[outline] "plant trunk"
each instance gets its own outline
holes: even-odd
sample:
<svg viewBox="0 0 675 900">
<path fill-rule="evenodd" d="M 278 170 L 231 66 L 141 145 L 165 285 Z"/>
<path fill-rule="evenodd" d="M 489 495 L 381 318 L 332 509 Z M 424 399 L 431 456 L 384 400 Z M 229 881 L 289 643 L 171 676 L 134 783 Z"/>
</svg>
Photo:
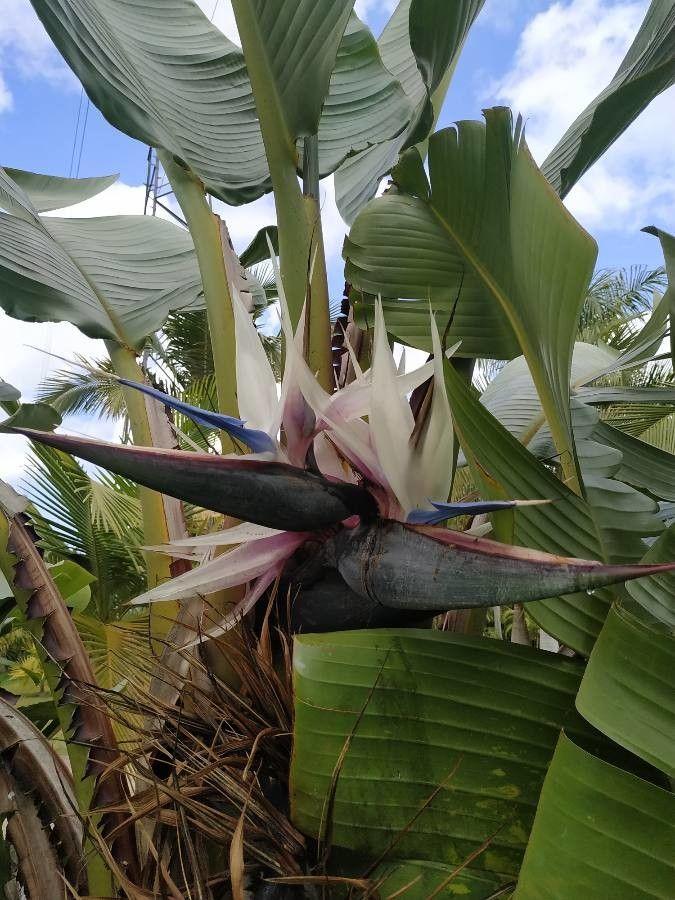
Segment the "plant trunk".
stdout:
<svg viewBox="0 0 675 900">
<path fill-rule="evenodd" d="M 139 497 L 142 511 L 144 540 L 146 545 L 155 546 L 168 543 L 170 536 L 167 514 L 166 499 L 160 494 L 147 488 L 139 487 Z M 145 398 L 141 393 L 125 386 L 123 390 L 134 444 L 140 446 L 154 446 L 153 436 Z M 114 371 L 120 376 L 138 382 L 145 382 L 145 377 L 139 365 L 134 351 L 108 340 L 106 344 Z M 177 614 L 178 606 L 173 600 L 152 605 L 150 611 L 150 629 L 152 638 L 165 636 Z M 145 556 L 149 589 L 171 578 L 170 557 L 153 552 L 145 552 Z"/>
</svg>

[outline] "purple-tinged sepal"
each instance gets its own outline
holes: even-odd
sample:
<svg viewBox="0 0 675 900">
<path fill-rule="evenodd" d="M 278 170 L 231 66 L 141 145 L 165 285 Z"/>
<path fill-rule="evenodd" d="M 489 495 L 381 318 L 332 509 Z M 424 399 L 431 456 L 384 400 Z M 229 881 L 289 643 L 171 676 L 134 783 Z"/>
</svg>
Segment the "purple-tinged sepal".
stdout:
<svg viewBox="0 0 675 900">
<path fill-rule="evenodd" d="M 355 485 L 329 480 L 320 475 L 277 461 L 228 457 L 209 454 L 122 445 L 63 435 L 16 428 L 12 430 L 37 442 L 54 447 L 128 478 L 141 485 L 207 509 L 270 528 L 299 532 L 311 531 L 332 526 L 355 515 L 370 519 L 376 515 L 376 503 L 369 492 Z"/>
</svg>

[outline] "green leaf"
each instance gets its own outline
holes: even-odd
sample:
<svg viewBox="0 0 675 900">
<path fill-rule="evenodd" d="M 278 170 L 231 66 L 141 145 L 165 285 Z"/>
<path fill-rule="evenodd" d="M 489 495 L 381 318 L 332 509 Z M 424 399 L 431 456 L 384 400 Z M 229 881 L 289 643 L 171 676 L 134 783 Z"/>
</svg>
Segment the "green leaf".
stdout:
<svg viewBox="0 0 675 900">
<path fill-rule="evenodd" d="M 644 20 L 631 46 L 610 83 L 586 108 L 573 123 L 544 161 L 541 169 L 557 191 L 563 197 L 653 99 L 675 82 L 675 59 L 672 48 L 675 37 L 675 8 L 670 0 L 652 0 Z"/>
<path fill-rule="evenodd" d="M 664 574 L 638 580 L 627 587 L 628 594 L 641 610 L 640 615 L 643 619 L 646 615 L 652 621 L 664 624 L 675 631 L 675 576 Z M 675 524 L 672 524 L 649 549 L 643 558 L 645 563 L 663 562 L 675 559 Z"/>
<path fill-rule="evenodd" d="M 489 845 L 471 866 L 498 875 L 505 881 L 518 872 L 545 773 L 561 727 L 579 728 L 573 706 L 581 669 L 573 660 L 484 638 L 474 638 L 428 630 L 375 630 L 318 635 L 296 635 L 294 652 L 295 732 L 291 777 L 292 819 L 307 835 L 320 836 L 327 814 L 330 820 L 328 834 L 334 846 L 352 848 L 373 858 L 429 860 L 447 864 L 458 864 L 490 838 Z M 336 786 L 333 802 L 327 807 L 332 786 Z"/>
<path fill-rule="evenodd" d="M 74 615 L 75 622 L 91 661 L 97 678 L 97 682 L 103 689 L 112 690 L 127 679 L 134 684 L 147 684 L 149 673 L 144 662 L 147 653 L 149 629 L 149 620 L 147 611 L 133 611 L 123 619 L 104 623 L 94 616 L 78 612 Z"/>
<path fill-rule="evenodd" d="M 21 392 L 12 385 L 7 382 L 0 380 L 0 402 L 9 402 L 11 403 L 20 401 Z"/>
<path fill-rule="evenodd" d="M 409 18 L 410 46 L 425 85 L 431 96 L 442 81 L 449 68 L 455 64 L 463 46 L 471 26 L 484 4 L 484 0 L 460 0 L 452 5 L 449 11 L 447 0 L 413 0 Z"/>
<path fill-rule="evenodd" d="M 69 321 L 90 337 L 108 338 L 129 346 L 138 346 L 146 336 L 160 328 L 170 310 L 195 304 L 203 290 L 191 238 L 186 231 L 160 219 L 142 216 L 121 216 L 79 219 L 47 217 L 35 224 L 0 213 L 0 304 L 10 316 L 28 321 Z"/>
<path fill-rule="evenodd" d="M 49 567 L 50 574 L 66 604 L 70 608 L 77 611 L 83 611 L 91 601 L 91 592 L 90 585 L 97 580 L 94 575 L 72 560 L 62 560 Z"/>
<path fill-rule="evenodd" d="M 52 407 L 45 403 L 37 403 L 35 404 L 21 404 L 15 413 L 0 422 L 0 432 L 10 433 L 14 428 L 27 428 L 39 431 L 50 432 L 60 425 L 62 420 L 60 414 Z"/>
<path fill-rule="evenodd" d="M 672 632 L 658 631 L 616 604 L 610 612 L 590 657 L 577 699 L 577 709 L 592 724 L 619 744 L 665 772 L 670 777 L 675 776 L 675 748 L 672 737 L 675 720 L 675 700 L 672 689 L 672 674 L 675 669 L 675 643 Z M 675 612 L 675 606 L 671 600 L 669 613 Z"/>
<path fill-rule="evenodd" d="M 142 542 L 141 513 L 137 497 L 130 492 L 136 489 L 118 479 L 113 490 L 111 477 L 98 472 L 95 482 L 71 456 L 34 442 L 26 467 L 26 490 L 34 505 L 29 514 L 44 551 L 57 558 L 66 557 L 78 562 L 97 578 L 90 586 L 97 614 L 105 620 L 109 619 L 125 602 L 146 588 L 145 569 L 140 548 Z M 106 500 L 113 510 L 110 514 L 103 509 Z"/>
<path fill-rule="evenodd" d="M 637 562 L 643 557 L 645 548 L 643 539 L 660 535 L 663 530 L 663 524 L 655 514 L 658 509 L 656 501 L 617 479 L 616 474 L 622 464 L 623 459 L 621 451 L 602 443 L 597 431 L 599 418 L 598 411 L 573 399 L 572 404 L 573 424 L 577 453 L 587 499 L 602 549 L 602 558 L 613 563 Z"/>
<path fill-rule="evenodd" d="M 482 405 L 518 440 L 528 446 L 545 422 L 540 400 L 525 358 L 520 355 L 505 365 L 488 385 L 480 398 Z M 574 391 L 603 373 L 616 357 L 616 353 L 608 348 L 577 342 L 574 346 L 571 368 L 570 389 Z"/>
<path fill-rule="evenodd" d="M 668 288 L 662 302 L 665 303 L 669 320 L 671 358 L 675 367 L 675 312 L 675 237 L 667 232 L 652 226 L 642 230 L 658 237 L 661 243 L 662 249 L 664 255 L 666 272 L 668 279 Z M 675 8 L 670 13 L 675 23 Z M 675 61 L 672 68 L 675 72 Z"/>
<path fill-rule="evenodd" d="M 434 112 L 429 101 L 429 95 L 455 66 L 469 30 L 483 5 L 483 0 L 465 0 L 449 3 L 444 0 L 401 0 L 384 29 L 378 43 L 381 57 L 387 68 L 400 82 L 413 111 L 406 129 L 391 140 L 382 142 L 348 158 L 335 174 L 336 203 L 345 221 L 351 224 L 365 204 L 374 197 L 381 179 L 396 164 L 400 152 L 410 140 L 425 138 L 432 126 Z"/>
<path fill-rule="evenodd" d="M 74 179 L 35 173 L 19 169 L 7 167 L 3 170 L 25 193 L 38 213 L 65 208 L 84 201 L 104 191 L 118 180 L 118 175 Z"/>
<path fill-rule="evenodd" d="M 130 3 L 102 0 L 84 5 L 78 0 L 31 0 L 34 8 L 57 47 L 84 86 L 92 102 L 115 127 L 142 142 L 165 150 L 185 163 L 200 178 L 211 193 L 233 206 L 253 200 L 269 190 L 268 170 L 256 110 L 242 52 L 213 25 L 192 0 L 140 0 Z"/>
<path fill-rule="evenodd" d="M 384 863 L 373 872 L 372 879 L 378 886 L 379 897 L 403 896 L 408 900 L 427 900 L 432 896 L 438 896 L 446 899 L 460 897 L 464 900 L 488 900 L 502 885 L 502 880 L 494 874 L 466 867 L 457 873 L 457 866 L 449 866 L 422 860 L 409 861 L 404 860 Z"/>
<path fill-rule="evenodd" d="M 268 239 L 272 245 L 274 252 L 278 254 L 279 248 L 278 228 L 275 224 L 274 226 L 267 226 L 259 230 L 248 246 L 239 256 L 240 261 L 243 266 L 247 268 L 269 259 L 269 248 Z"/>
<path fill-rule="evenodd" d="M 347 224 L 351 225 L 359 213 L 375 195 L 382 179 L 396 163 L 405 141 L 405 135 L 400 135 L 395 139 L 377 144 L 367 149 L 348 157 L 335 172 L 335 194 L 337 207 L 342 217 Z"/>
<path fill-rule="evenodd" d="M 399 135 L 407 126 L 413 114 L 413 107 L 400 84 L 383 64 L 376 42 L 369 28 L 352 13 L 339 47 L 318 127 L 320 172 L 322 176 L 332 173 L 348 155 Z"/>
<path fill-rule="evenodd" d="M 666 294 L 660 295 L 655 291 L 652 312 L 644 325 L 604 374 L 619 371 L 651 361 L 659 349 L 670 328 L 669 315 L 669 299 Z"/>
<path fill-rule="evenodd" d="M 675 500 L 675 456 L 671 453 L 664 451 L 613 427 L 606 422 L 599 422 L 593 433 L 599 442 L 620 451 L 622 455 L 621 465 L 614 477 L 636 487 L 644 489 L 657 498 L 665 500 Z"/>
<path fill-rule="evenodd" d="M 0 207 L 10 213 L 27 222 L 36 223 L 38 219 L 37 211 L 25 191 L 16 183 L 12 179 L 8 174 L 6 170 L 0 167 Z"/>
<path fill-rule="evenodd" d="M 513 537 L 517 543 L 549 552 L 588 558 L 602 558 L 602 548 L 598 528 L 588 504 L 563 484 L 490 414 L 472 394 L 463 380 L 450 366 L 446 365 L 446 384 L 456 430 L 468 462 L 485 497 L 491 499 L 555 499 L 553 504 L 518 509 L 514 515 Z M 583 654 L 588 655 L 602 626 L 613 596 L 605 589 L 589 595 L 582 593 L 544 600 L 528 605 L 528 610 L 546 632 Z"/>
<path fill-rule="evenodd" d="M 569 414 L 569 373 L 578 316 L 588 286 L 596 254 L 596 244 L 568 214 L 535 165 L 522 138 L 520 123 L 513 129 L 509 110 L 497 108 L 486 111 L 486 124 L 466 121 L 432 135 L 429 145 L 431 194 L 428 202 L 402 195 L 385 195 L 369 205 L 356 220 L 344 248 L 347 281 L 370 294 L 441 302 L 448 320 L 456 302 L 456 313 L 446 339 L 462 341 L 459 354 L 509 358 L 517 355 L 512 344 L 517 343 L 526 358 L 559 451 L 572 453 Z M 399 319 L 391 320 L 391 302 L 384 307 L 388 330 L 406 342 L 412 336 Z M 410 315 L 408 302 L 400 302 L 401 316 Z"/>
<path fill-rule="evenodd" d="M 400 156 L 397 165 L 392 169 L 391 176 L 393 182 L 402 192 L 428 200 L 430 189 L 420 152 L 417 147 L 411 147 Z"/>
<path fill-rule="evenodd" d="M 426 99 L 427 93 L 423 78 L 411 45 L 411 19 L 415 18 L 412 27 L 417 29 L 418 0 L 400 0 L 384 28 L 378 41 L 381 56 L 388 69 L 398 79 L 411 102 L 417 106 Z M 440 24 L 439 19 L 422 19 L 420 25 L 429 29 L 437 28 Z M 449 10 L 446 5 L 446 15 Z"/>
<path fill-rule="evenodd" d="M 674 840 L 675 802 L 673 795 L 590 755 L 562 735 L 546 778 L 514 900 L 567 900 L 571 897 L 628 900 L 667 899 L 671 897 L 675 872 L 672 849 Z"/>
<path fill-rule="evenodd" d="M 260 55 L 258 59 L 249 62 L 249 70 L 254 67 L 264 73 L 277 100 L 286 131 L 291 140 L 317 133 L 322 110 L 335 64 L 338 48 L 352 11 L 354 0 L 296 0 L 292 3 L 278 1 L 270 3 L 265 0 L 234 0 L 233 5 L 238 26 L 245 45 L 247 40 L 243 35 L 250 29 L 255 29 Z"/>
<path fill-rule="evenodd" d="M 663 387 L 609 387 L 581 387 L 577 392 L 579 397 L 583 402 L 597 405 L 623 403 L 640 403 L 665 404 L 672 405 L 675 400 L 675 388 L 671 386 Z"/>
</svg>

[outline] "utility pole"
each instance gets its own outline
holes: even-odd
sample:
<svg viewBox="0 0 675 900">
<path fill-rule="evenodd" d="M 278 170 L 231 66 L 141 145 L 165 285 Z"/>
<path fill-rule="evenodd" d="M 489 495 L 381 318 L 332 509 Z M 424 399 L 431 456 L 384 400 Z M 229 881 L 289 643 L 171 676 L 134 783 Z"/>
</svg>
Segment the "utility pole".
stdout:
<svg viewBox="0 0 675 900">
<path fill-rule="evenodd" d="M 181 225 L 187 227 L 186 221 L 163 201 L 173 195 L 173 191 L 169 182 L 165 175 L 160 163 L 155 149 L 149 146 L 147 157 L 145 189 L 144 214 L 156 216 L 159 207 Z"/>
</svg>

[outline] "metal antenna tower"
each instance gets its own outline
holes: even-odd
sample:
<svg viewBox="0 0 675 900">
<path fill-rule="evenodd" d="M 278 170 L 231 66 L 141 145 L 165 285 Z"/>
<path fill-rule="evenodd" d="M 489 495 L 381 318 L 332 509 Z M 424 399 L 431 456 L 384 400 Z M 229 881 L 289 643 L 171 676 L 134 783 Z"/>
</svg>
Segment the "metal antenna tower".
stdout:
<svg viewBox="0 0 675 900">
<path fill-rule="evenodd" d="M 144 214 L 156 216 L 158 207 L 160 208 L 183 226 L 187 227 L 185 220 L 171 209 L 163 200 L 173 194 L 171 186 L 163 171 L 155 148 L 148 147 L 145 190 Z"/>
</svg>

